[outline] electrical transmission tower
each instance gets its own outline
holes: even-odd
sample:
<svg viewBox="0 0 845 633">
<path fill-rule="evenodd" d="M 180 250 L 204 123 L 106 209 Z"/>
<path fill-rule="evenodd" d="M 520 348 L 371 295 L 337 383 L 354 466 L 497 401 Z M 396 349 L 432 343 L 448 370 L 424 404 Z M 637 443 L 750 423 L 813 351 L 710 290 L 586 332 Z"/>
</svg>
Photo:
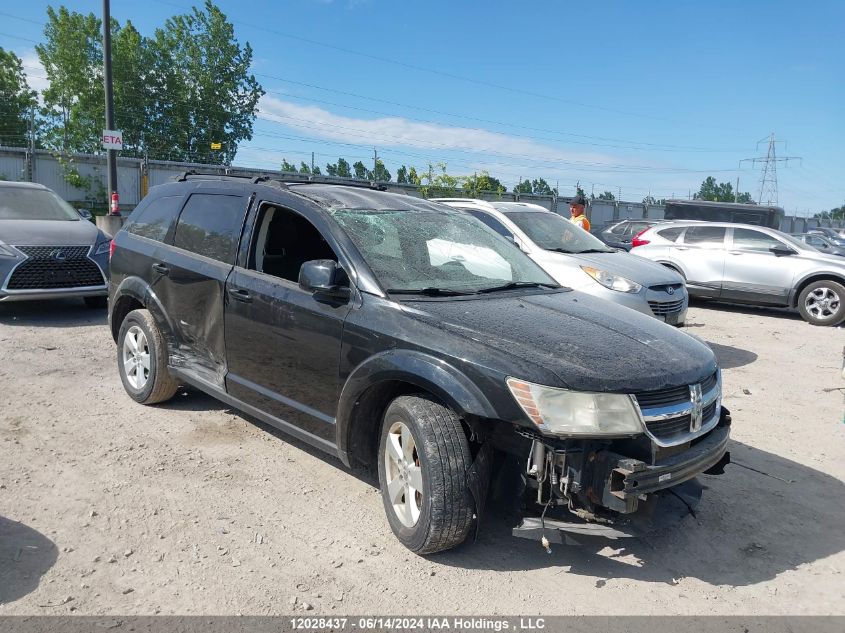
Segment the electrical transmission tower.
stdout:
<svg viewBox="0 0 845 633">
<path fill-rule="evenodd" d="M 768 141 L 768 149 L 766 157 L 759 157 L 744 159 L 740 160 L 740 165 L 746 161 L 750 161 L 753 167 L 762 162 L 762 175 L 760 183 L 760 192 L 757 204 L 778 205 L 777 162 L 787 163 L 791 160 L 801 160 L 801 158 L 792 156 L 778 158 L 776 155 L 776 143 L 781 141 L 776 141 L 774 132 L 771 135 L 757 142 L 758 149 L 760 144 Z"/>
</svg>

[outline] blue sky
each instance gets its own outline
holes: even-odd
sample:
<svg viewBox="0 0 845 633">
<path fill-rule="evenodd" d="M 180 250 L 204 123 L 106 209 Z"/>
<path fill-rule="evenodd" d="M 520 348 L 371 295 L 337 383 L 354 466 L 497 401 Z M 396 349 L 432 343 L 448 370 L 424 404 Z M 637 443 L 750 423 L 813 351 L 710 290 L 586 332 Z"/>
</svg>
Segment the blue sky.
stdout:
<svg viewBox="0 0 845 633">
<path fill-rule="evenodd" d="M 578 181 L 588 192 L 609 190 L 635 202 L 647 195 L 686 197 L 708 175 L 740 185 L 740 190 L 759 194 L 760 168 L 739 160 L 766 154 L 766 145 L 756 143 L 775 132 L 779 156 L 802 156 L 803 160 L 778 165 L 779 201 L 789 212 L 809 213 L 845 204 L 845 37 L 845 1 L 727 1 L 581 2 L 442 2 L 414 3 L 361 0 L 219 1 L 241 40 L 254 48 L 254 72 L 267 91 L 252 140 L 242 143 L 235 164 L 277 168 L 282 159 L 310 162 L 312 150 L 321 167 L 341 156 L 371 164 L 374 146 L 393 175 L 400 164 L 425 168 L 428 163 L 447 162 L 449 173 L 468 174 L 485 169 L 511 186 L 521 178 L 543 177 L 569 195 Z M 0 46 L 19 53 L 36 88 L 42 81 L 33 47 L 41 39 L 48 1 L 0 2 Z M 112 15 L 122 23 L 129 18 L 143 34 L 149 34 L 169 16 L 190 9 L 190 0 L 112 0 Z M 72 10 L 100 13 L 101 0 L 74 0 L 64 3 Z"/>
</svg>

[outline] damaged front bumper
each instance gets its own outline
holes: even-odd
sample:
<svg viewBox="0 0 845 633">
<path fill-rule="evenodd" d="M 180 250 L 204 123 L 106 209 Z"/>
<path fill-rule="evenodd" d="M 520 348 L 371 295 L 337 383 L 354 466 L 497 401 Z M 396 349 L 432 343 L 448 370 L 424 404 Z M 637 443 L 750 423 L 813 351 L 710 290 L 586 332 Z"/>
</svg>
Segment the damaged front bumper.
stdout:
<svg viewBox="0 0 845 633">
<path fill-rule="evenodd" d="M 536 539 L 545 538 L 552 542 L 573 542 L 586 535 L 616 538 L 641 536 L 655 529 L 670 526 L 693 512 L 701 496 L 701 486 L 694 478 L 700 474 L 721 474 L 731 458 L 727 448 L 729 438 L 730 414 L 723 408 L 718 425 L 709 433 L 669 453 L 653 446 L 649 458 L 640 451 L 637 458 L 629 456 L 634 450 L 625 450 L 630 444 L 593 445 L 588 442 L 564 445 L 533 442 L 526 479 L 526 491 L 536 492 L 535 509 L 543 509 L 539 516 L 524 516 L 520 525 L 513 529 L 514 536 Z"/>
</svg>

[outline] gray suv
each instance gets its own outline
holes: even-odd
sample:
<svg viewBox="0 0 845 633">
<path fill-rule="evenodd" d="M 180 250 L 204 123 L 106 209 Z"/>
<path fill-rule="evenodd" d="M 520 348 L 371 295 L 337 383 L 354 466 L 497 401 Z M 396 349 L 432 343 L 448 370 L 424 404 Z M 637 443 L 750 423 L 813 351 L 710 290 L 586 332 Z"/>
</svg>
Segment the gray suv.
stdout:
<svg viewBox="0 0 845 633">
<path fill-rule="evenodd" d="M 27 182 L 0 182 L 0 302 L 65 297 L 81 297 L 91 307 L 105 308 L 106 304 L 109 249 L 111 241 L 110 236 L 99 230 L 53 191 L 41 185 Z"/>
<path fill-rule="evenodd" d="M 685 277 L 689 295 L 743 303 L 797 308 L 804 319 L 812 325 L 834 326 L 845 320 L 845 262 L 838 257 L 821 253 L 805 243 L 777 230 L 758 226 L 726 223 L 675 222 L 668 225 L 658 225 L 637 236 L 631 253 L 662 264 L 679 272 Z"/>
</svg>

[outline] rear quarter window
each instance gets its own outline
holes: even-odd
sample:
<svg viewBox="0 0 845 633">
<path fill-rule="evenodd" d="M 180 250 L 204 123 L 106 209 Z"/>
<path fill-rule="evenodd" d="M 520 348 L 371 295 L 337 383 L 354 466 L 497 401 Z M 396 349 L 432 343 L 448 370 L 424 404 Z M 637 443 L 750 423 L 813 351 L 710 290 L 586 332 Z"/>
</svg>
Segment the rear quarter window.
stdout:
<svg viewBox="0 0 845 633">
<path fill-rule="evenodd" d="M 189 198 L 180 215 L 177 223 L 173 242 L 174 246 L 226 263 L 234 263 L 238 243 L 245 211 L 246 201 L 244 197 L 221 194 L 193 194 Z"/>
<path fill-rule="evenodd" d="M 684 227 L 672 227 L 670 228 L 666 228 L 655 231 L 655 233 L 664 239 L 675 242 L 682 232 Z"/>
<path fill-rule="evenodd" d="M 133 212 L 125 229 L 129 233 L 157 241 L 164 241 L 166 235 L 173 224 L 184 199 L 182 195 L 175 196 L 164 196 L 150 200 L 147 204 Z"/>
</svg>

